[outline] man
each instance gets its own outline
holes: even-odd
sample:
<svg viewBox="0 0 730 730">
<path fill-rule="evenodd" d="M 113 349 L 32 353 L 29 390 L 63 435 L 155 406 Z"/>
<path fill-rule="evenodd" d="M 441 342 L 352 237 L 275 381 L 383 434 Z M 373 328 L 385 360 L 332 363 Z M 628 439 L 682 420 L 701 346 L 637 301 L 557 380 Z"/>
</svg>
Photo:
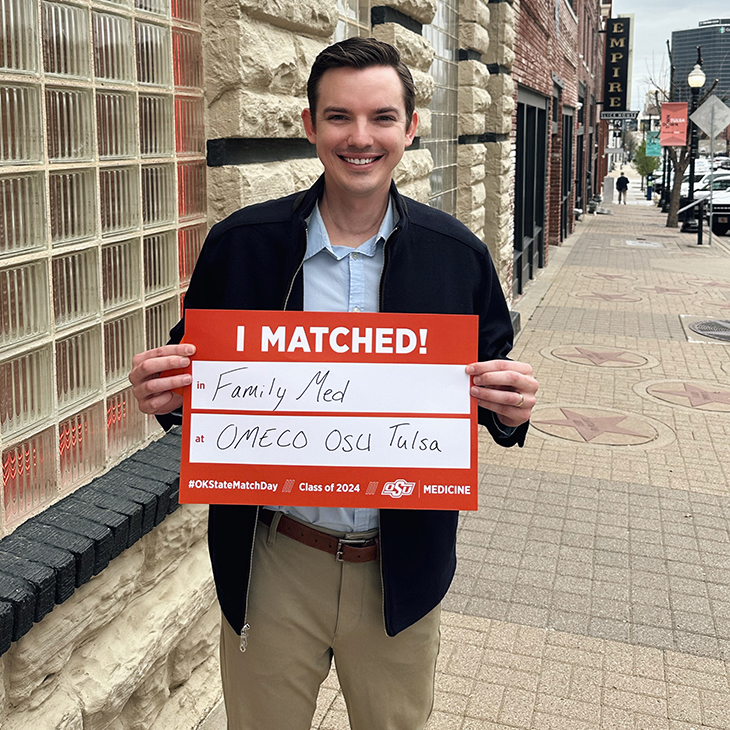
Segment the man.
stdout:
<svg viewBox="0 0 730 730">
<path fill-rule="evenodd" d="M 616 188 L 618 192 L 618 203 L 621 204 L 621 203 L 626 204 L 626 197 L 629 184 L 629 179 L 625 176 L 623 171 L 621 171 L 620 176 L 616 182 Z"/>
<path fill-rule="evenodd" d="M 522 444 L 538 387 L 529 365 L 504 359 L 511 346 L 512 328 L 502 292 L 485 246 L 452 217 L 399 195 L 390 177 L 417 131 L 412 77 L 393 47 L 373 39 L 352 38 L 324 50 L 315 61 L 308 84 L 309 107 L 302 114 L 307 137 L 314 144 L 326 172 L 310 191 L 240 210 L 211 229 L 185 297 L 185 308 L 271 309 L 479 314 L 479 361 L 467 367 L 480 408 L 479 419 L 502 445 Z M 221 664 L 229 730 L 309 730 L 319 687 L 334 658 L 353 730 L 421 730 L 431 712 L 439 633 L 439 605 L 454 575 L 457 513 L 422 510 L 380 510 L 288 507 L 210 506 L 209 543 L 218 597 L 222 608 Z M 168 345 L 136 356 L 130 378 L 142 411 L 157 414 L 164 426 L 179 421 L 180 398 L 171 389 L 191 384 L 190 376 L 158 377 L 163 370 L 188 366 L 194 345 Z M 183 322 L 172 330 L 172 342 L 181 341 Z"/>
</svg>

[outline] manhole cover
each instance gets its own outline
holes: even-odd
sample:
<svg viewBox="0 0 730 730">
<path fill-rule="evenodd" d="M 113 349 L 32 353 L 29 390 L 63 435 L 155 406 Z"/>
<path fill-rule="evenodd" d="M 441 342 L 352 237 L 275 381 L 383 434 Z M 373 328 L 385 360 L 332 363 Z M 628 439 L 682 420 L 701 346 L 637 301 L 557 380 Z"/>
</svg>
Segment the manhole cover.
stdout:
<svg viewBox="0 0 730 730">
<path fill-rule="evenodd" d="M 715 339 L 730 342 L 730 321 L 726 320 L 703 320 L 694 322 L 688 324 L 691 330 L 698 334 Z"/>
<path fill-rule="evenodd" d="M 627 240 L 626 243 L 627 246 L 639 247 L 654 248 L 664 248 L 663 244 L 659 242 L 654 242 L 643 239 L 637 240 Z"/>
</svg>

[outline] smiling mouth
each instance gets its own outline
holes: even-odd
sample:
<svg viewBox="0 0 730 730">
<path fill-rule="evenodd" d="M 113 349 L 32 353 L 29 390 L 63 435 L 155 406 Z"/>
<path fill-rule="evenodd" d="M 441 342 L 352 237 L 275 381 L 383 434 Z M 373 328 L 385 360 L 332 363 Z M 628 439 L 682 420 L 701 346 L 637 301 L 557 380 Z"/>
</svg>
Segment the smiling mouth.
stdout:
<svg viewBox="0 0 730 730">
<path fill-rule="evenodd" d="M 341 159 L 348 163 L 360 166 L 366 165 L 376 161 L 383 156 L 375 156 L 364 158 L 357 158 L 339 155 L 340 159 Z"/>
</svg>

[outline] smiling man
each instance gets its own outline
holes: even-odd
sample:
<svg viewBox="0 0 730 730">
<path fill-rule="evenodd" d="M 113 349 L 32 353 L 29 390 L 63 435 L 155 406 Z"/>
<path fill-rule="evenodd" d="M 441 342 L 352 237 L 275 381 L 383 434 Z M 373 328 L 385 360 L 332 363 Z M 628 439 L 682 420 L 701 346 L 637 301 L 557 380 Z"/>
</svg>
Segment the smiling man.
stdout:
<svg viewBox="0 0 730 730">
<path fill-rule="evenodd" d="M 315 60 L 308 84 L 309 108 L 302 113 L 307 138 L 315 145 L 325 173 L 309 191 L 240 210 L 210 230 L 185 298 L 185 308 L 473 314 L 479 315 L 479 361 L 466 367 L 473 378 L 472 396 L 479 402 L 479 420 L 504 447 L 523 443 L 537 388 L 530 365 L 507 360 L 513 336 L 509 312 L 485 245 L 453 217 L 399 195 L 391 174 L 418 132 L 413 80 L 394 47 L 376 40 L 353 38 L 326 48 Z M 422 510 L 381 510 L 260 506 L 210 506 L 209 543 L 217 593 L 222 608 L 221 661 L 228 730 L 310 730 L 318 691 L 334 659 L 353 730 L 422 730 L 432 710 L 441 602 L 454 576 L 457 513 Z M 172 344 L 136 355 L 130 377 L 142 412 L 156 414 L 165 427 L 180 422 L 181 397 L 172 390 L 190 384 L 190 376 L 159 377 L 164 370 L 187 366 L 195 346 Z M 185 330 L 183 320 L 172 331 L 171 343 L 179 343 Z"/>
</svg>

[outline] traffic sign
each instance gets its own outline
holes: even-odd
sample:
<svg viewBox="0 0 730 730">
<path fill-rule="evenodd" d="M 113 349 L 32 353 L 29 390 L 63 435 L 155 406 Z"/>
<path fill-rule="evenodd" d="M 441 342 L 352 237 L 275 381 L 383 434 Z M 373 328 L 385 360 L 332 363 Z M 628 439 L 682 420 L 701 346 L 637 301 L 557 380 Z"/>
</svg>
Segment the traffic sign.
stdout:
<svg viewBox="0 0 730 730">
<path fill-rule="evenodd" d="M 691 115 L 690 119 L 704 132 L 712 139 L 719 135 L 730 123 L 730 109 L 717 97 L 713 95 L 706 101 Z"/>
</svg>

